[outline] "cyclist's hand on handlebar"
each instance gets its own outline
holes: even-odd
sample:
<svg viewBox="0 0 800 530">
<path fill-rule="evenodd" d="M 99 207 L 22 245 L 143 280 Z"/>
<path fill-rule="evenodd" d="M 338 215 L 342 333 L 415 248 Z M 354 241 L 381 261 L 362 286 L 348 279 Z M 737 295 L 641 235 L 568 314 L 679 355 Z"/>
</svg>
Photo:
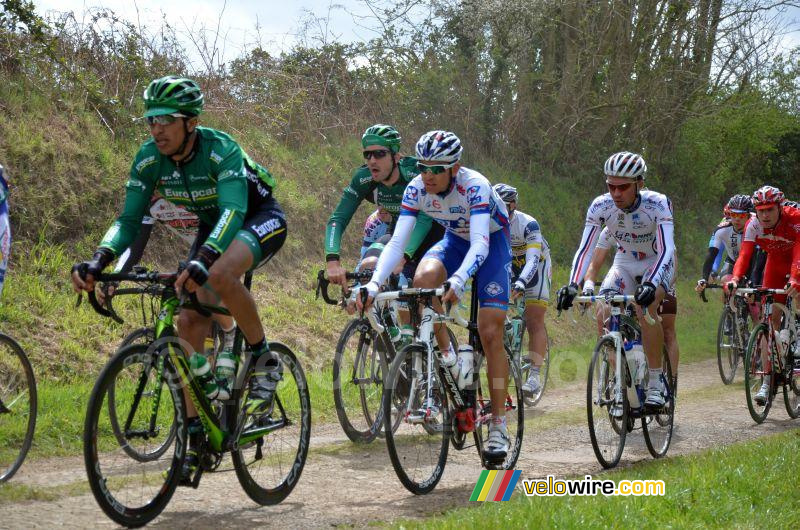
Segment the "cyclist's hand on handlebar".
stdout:
<svg viewBox="0 0 800 530">
<path fill-rule="evenodd" d="M 346 270 L 343 268 L 338 260 L 334 260 L 326 262 L 326 273 L 328 280 L 332 283 L 337 284 L 342 286 L 346 286 Z"/>
<path fill-rule="evenodd" d="M 733 294 L 738 287 L 739 279 L 735 277 L 733 277 L 725 284 L 724 289 L 727 295 L 728 294 Z"/>
<path fill-rule="evenodd" d="M 696 285 L 695 287 L 695 291 L 696 293 L 700 293 L 704 291 L 706 287 L 707 283 L 705 279 L 701 279 L 699 280 L 698 280 Z"/>
<path fill-rule="evenodd" d="M 568 285 L 560 288 L 557 294 L 557 310 L 560 311 L 569 309 L 573 304 L 574 299 L 577 295 L 579 286 L 573 282 Z"/>
<path fill-rule="evenodd" d="M 511 295 L 511 300 L 512 302 L 516 301 L 519 297 L 523 295 L 525 290 L 525 285 L 522 281 L 518 280 L 514 284 L 512 288 Z"/>
<path fill-rule="evenodd" d="M 96 294 L 97 299 L 100 305 L 105 305 L 107 297 L 113 297 L 115 291 L 118 286 L 118 282 L 107 282 L 100 284 L 99 289 L 97 289 Z"/>
<path fill-rule="evenodd" d="M 656 286 L 650 282 L 644 282 L 637 287 L 634 296 L 635 303 L 644 308 L 650 306 L 654 302 L 656 294 Z"/>
<path fill-rule="evenodd" d="M 375 294 L 377 294 L 379 287 L 375 282 L 369 282 L 366 286 L 362 287 L 356 294 L 355 303 L 359 311 L 364 311 L 369 309 L 373 303 Z"/>
<path fill-rule="evenodd" d="M 73 265 L 71 272 L 71 278 L 74 290 L 78 293 L 82 291 L 92 292 L 95 287 L 95 279 L 100 276 L 102 271 L 113 259 L 113 254 L 110 249 L 100 248 L 94 254 L 93 259 Z"/>
<path fill-rule="evenodd" d="M 787 290 L 787 295 L 793 298 L 797 297 L 800 293 L 800 283 L 797 282 L 793 280 L 789 282 Z"/>
</svg>

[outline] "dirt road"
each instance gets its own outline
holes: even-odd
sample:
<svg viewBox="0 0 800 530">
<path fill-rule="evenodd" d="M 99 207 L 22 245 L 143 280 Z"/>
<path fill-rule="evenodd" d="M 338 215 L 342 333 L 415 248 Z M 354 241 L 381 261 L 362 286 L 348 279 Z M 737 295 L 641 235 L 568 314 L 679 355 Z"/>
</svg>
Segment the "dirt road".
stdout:
<svg viewBox="0 0 800 530">
<path fill-rule="evenodd" d="M 179 488 L 165 511 L 151 526 L 164 528 L 185 527 L 202 528 L 223 526 L 233 528 L 258 526 L 291 527 L 327 527 L 338 524 L 364 525 L 378 521 L 423 517 L 470 504 L 467 500 L 478 478 L 480 462 L 473 446 L 460 452 L 451 451 L 444 476 L 434 493 L 420 497 L 408 493 L 396 478 L 383 443 L 379 440 L 367 447 L 350 445 L 337 425 L 315 425 L 312 431 L 312 446 L 300 483 L 285 502 L 275 507 L 258 507 L 245 495 L 232 472 L 205 475 L 198 490 Z M 789 420 L 780 396 L 765 424 L 756 425 L 748 415 L 740 375 L 734 385 L 725 387 L 721 384 L 714 360 L 682 366 L 674 435 L 668 456 L 685 454 L 800 427 L 800 420 Z M 44 493 L 45 501 L 29 500 L 0 506 L 0 527 L 21 528 L 112 526 L 89 492 L 81 458 L 27 462 L 12 482 Z M 525 433 L 521 456 L 517 465 L 525 477 L 595 474 L 601 471 L 592 451 L 584 415 L 575 414 L 584 406 L 584 387 L 582 381 L 547 392 L 540 405 L 530 414 L 568 423 L 555 428 Z M 639 429 L 628 436 L 621 466 L 649 458 Z M 583 420 L 569 422 L 570 417 Z"/>
</svg>

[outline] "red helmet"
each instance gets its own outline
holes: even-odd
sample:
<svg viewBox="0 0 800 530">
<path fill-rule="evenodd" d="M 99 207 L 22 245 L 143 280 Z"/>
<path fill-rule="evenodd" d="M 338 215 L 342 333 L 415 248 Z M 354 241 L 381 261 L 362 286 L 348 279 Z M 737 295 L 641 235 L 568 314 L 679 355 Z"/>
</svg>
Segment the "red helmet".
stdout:
<svg viewBox="0 0 800 530">
<path fill-rule="evenodd" d="M 779 189 L 775 187 L 766 185 L 760 188 L 753 194 L 752 199 L 755 208 L 758 209 L 769 207 L 773 205 L 780 205 L 785 199 L 784 193 Z"/>
</svg>

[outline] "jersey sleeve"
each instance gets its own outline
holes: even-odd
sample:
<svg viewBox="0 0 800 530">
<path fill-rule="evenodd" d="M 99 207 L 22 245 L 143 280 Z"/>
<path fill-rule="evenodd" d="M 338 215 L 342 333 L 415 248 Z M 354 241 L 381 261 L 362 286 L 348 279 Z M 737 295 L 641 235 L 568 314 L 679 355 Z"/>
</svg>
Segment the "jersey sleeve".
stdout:
<svg viewBox="0 0 800 530">
<path fill-rule="evenodd" d="M 220 152 L 212 150 L 210 155 L 211 159 L 211 169 L 217 180 L 218 207 L 220 215 L 204 244 L 212 248 L 221 254 L 226 250 L 242 226 L 248 203 L 248 191 L 243 152 L 236 142 L 230 142 L 220 143 Z"/>
<path fill-rule="evenodd" d="M 408 215 L 400 217 L 397 222 L 392 236 L 390 240 L 386 245 L 380 255 L 370 282 L 380 285 L 387 279 L 402 257 L 403 253 L 403 249 L 406 245 L 414 227 L 416 221 L 416 217 Z"/>
<path fill-rule="evenodd" d="M 526 246 L 525 265 L 520 274 L 519 279 L 526 284 L 531 281 L 536 273 L 539 262 L 542 256 L 543 246 L 543 240 L 539 224 L 535 219 L 531 219 L 524 228 L 524 238 Z"/>
<path fill-rule="evenodd" d="M 406 246 L 404 253 L 407 259 L 410 259 L 417 251 L 423 242 L 430 230 L 434 221 L 431 217 L 423 212 L 420 212 L 417 218 L 417 221 Z"/>
<path fill-rule="evenodd" d="M 611 235 L 608 227 L 604 227 L 598 238 L 596 245 L 596 249 L 610 250 L 614 244 L 615 239 Z"/>
<path fill-rule="evenodd" d="M 658 251 L 656 263 L 652 271 L 648 276 L 647 280 L 657 286 L 663 283 L 664 278 L 667 271 L 674 259 L 675 255 L 674 230 L 674 225 L 671 202 L 664 196 L 661 202 L 658 218 L 656 238 Z"/>
<path fill-rule="evenodd" d="M 490 246 L 489 240 L 490 228 L 490 213 L 487 211 L 473 214 L 470 217 L 470 246 L 460 266 L 453 274 L 449 280 L 454 291 L 460 296 L 468 279 L 476 273 L 487 257 Z"/>
<path fill-rule="evenodd" d="M 126 193 L 123 211 L 104 236 L 99 246 L 110 250 L 116 256 L 129 247 L 139 232 L 143 218 L 149 206 L 155 185 L 155 179 L 150 175 L 157 164 L 155 155 L 143 156 L 141 150 L 132 164 L 129 179 L 126 184 Z"/>
<path fill-rule="evenodd" d="M 326 256 L 338 259 L 341 247 L 341 239 L 347 226 L 350 222 L 357 209 L 369 190 L 369 185 L 362 185 L 359 170 L 356 170 L 348 186 L 344 189 L 339 202 L 336 208 L 329 218 L 326 228 L 325 240 L 324 244 Z"/>
</svg>

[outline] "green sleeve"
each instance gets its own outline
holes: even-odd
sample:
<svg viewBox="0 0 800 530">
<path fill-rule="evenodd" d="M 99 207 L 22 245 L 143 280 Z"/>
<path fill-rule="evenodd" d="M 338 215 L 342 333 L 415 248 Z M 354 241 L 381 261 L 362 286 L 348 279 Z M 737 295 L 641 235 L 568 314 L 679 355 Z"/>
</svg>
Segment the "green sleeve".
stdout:
<svg viewBox="0 0 800 530">
<path fill-rule="evenodd" d="M 369 190 L 370 176 L 368 181 L 362 177 L 360 168 L 354 174 L 350 183 L 344 190 L 338 205 L 330 217 L 327 224 L 324 244 L 326 256 L 339 256 L 341 244 L 341 239 L 347 226 L 351 220 L 357 209 Z"/>
<path fill-rule="evenodd" d="M 126 185 L 126 196 L 123 211 L 106 233 L 99 246 L 111 250 L 117 256 L 131 245 L 140 231 L 142 220 L 149 205 L 154 188 L 154 179 L 147 178 L 146 170 L 149 165 L 155 164 L 155 160 L 152 156 L 141 159 L 137 156 L 132 166 L 129 179 Z"/>
<path fill-rule="evenodd" d="M 218 220 L 204 244 L 212 248 L 221 254 L 226 250 L 242 226 L 248 203 L 248 190 L 242 149 L 234 142 L 222 143 L 222 154 L 212 150 L 211 157 L 211 169 L 217 180 L 218 209 L 220 213 Z"/>
<path fill-rule="evenodd" d="M 416 223 L 405 249 L 405 255 L 408 260 L 414 255 L 427 235 L 433 223 L 433 219 L 425 213 L 420 211 L 417 217 Z"/>
</svg>

